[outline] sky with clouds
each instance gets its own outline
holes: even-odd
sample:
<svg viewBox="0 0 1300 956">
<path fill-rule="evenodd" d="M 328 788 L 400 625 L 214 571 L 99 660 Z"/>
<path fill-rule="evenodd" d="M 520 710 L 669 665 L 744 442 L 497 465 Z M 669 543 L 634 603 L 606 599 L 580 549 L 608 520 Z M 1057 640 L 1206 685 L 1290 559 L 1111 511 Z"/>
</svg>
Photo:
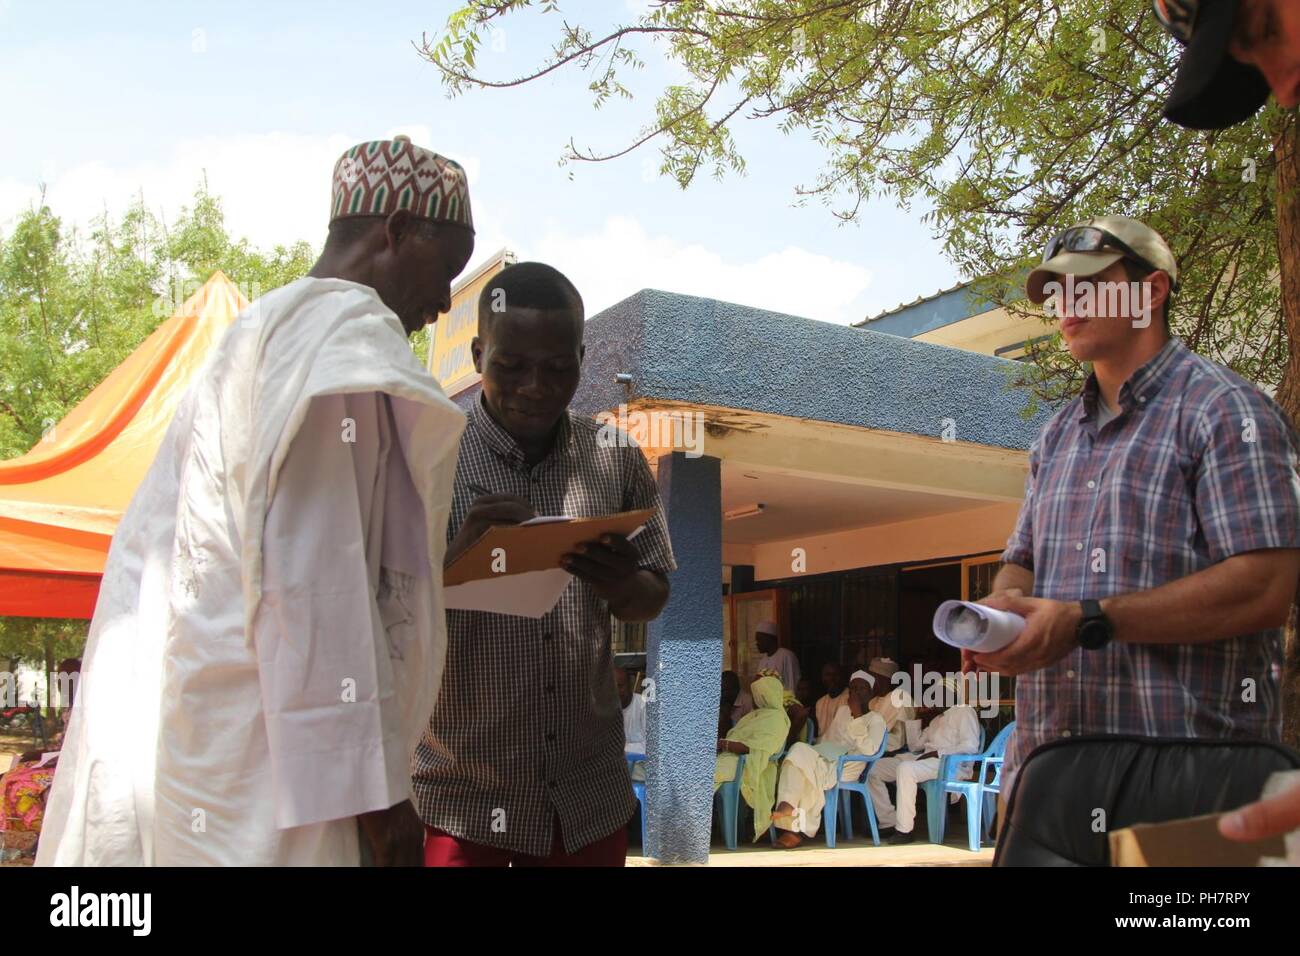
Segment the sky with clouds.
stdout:
<svg viewBox="0 0 1300 956">
<path fill-rule="evenodd" d="M 748 171 L 718 180 L 704 174 L 686 191 L 657 175 L 658 151 L 648 147 L 611 163 L 559 166 L 567 141 L 600 151 L 622 147 L 652 118 L 654 93 L 682 76 L 653 46 L 644 47 L 646 69 L 633 78 L 634 99 L 593 109 L 583 73 L 572 69 L 517 89 L 476 91 L 448 100 L 435 70 L 416 50 L 422 36 L 437 37 L 455 0 L 428 2 L 134 2 L 126 4 L 0 0 L 0 93 L 6 106 L 0 125 L 0 234 L 46 189 L 47 202 L 65 221 L 83 223 L 103 211 L 118 212 L 137 195 L 170 220 L 204 177 L 223 202 L 230 231 L 262 247 L 306 239 L 319 246 L 326 226 L 331 166 L 353 142 L 401 133 L 463 163 L 469 175 L 477 236 L 474 264 L 506 246 L 521 259 L 543 259 L 569 274 L 584 295 L 589 316 L 646 286 L 722 299 L 833 322 L 851 322 L 952 285 L 960 278 L 915 208 L 906 213 L 885 200 L 864 208 L 859 225 L 843 225 L 819 202 L 797 207 L 795 187 L 814 180 L 823 156 L 805 135 L 783 135 L 771 124 L 745 120 L 733 127 Z M 533 12 L 507 18 L 479 55 L 478 66 L 490 77 L 509 78 L 539 63 L 560 30 L 561 17 Z M 642 0 L 560 0 L 564 19 L 597 28 L 634 16 Z"/>
</svg>

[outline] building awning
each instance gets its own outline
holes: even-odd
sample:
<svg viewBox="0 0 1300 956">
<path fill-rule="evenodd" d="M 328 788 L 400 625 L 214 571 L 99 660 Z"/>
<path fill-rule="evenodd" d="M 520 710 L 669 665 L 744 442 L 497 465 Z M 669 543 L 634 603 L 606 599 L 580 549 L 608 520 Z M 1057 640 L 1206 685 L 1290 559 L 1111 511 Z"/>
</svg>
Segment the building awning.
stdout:
<svg viewBox="0 0 1300 956">
<path fill-rule="evenodd" d="M 222 272 L 217 272 L 98 386 L 23 457 L 0 462 L 0 616 L 88 618 L 92 615 L 111 539 L 121 517 L 152 462 L 180 400 L 235 316 L 249 303 Z"/>
</svg>

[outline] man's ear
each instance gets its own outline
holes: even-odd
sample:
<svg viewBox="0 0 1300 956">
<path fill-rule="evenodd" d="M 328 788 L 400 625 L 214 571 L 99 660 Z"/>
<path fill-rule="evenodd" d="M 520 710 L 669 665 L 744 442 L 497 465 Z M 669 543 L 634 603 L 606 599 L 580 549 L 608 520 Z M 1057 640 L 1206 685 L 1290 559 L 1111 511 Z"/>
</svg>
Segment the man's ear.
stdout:
<svg viewBox="0 0 1300 956">
<path fill-rule="evenodd" d="M 410 211 L 405 209 L 399 209 L 392 213 L 385 221 L 385 234 L 386 246 L 390 251 L 395 252 L 400 242 L 408 236 L 412 223 L 412 217 Z"/>
<path fill-rule="evenodd" d="M 480 337 L 476 335 L 471 341 L 470 345 L 473 364 L 475 370 L 478 374 L 482 375 L 482 359 L 484 346 Z"/>
<path fill-rule="evenodd" d="M 1150 286 L 1151 293 L 1151 308 L 1160 309 L 1166 305 L 1172 288 L 1172 284 L 1169 274 L 1160 269 L 1150 275 L 1147 280 Z"/>
</svg>

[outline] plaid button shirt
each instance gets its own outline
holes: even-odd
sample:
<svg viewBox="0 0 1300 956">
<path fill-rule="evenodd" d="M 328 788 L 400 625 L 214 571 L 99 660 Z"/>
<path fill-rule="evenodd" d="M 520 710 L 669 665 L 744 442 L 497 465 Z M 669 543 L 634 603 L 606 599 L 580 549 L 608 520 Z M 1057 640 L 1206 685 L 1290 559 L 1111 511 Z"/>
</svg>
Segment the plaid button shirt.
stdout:
<svg viewBox="0 0 1300 956">
<path fill-rule="evenodd" d="M 440 694 L 428 728 L 413 757 L 413 785 L 416 808 L 427 825 L 474 842 L 536 856 L 549 855 L 553 842 L 553 820 L 559 819 L 566 851 L 572 852 L 625 826 L 635 809 L 624 753 L 622 712 L 613 678 L 609 606 L 588 585 L 575 577 L 554 609 L 539 619 L 470 611 L 448 610 L 448 653 Z M 597 422 L 566 412 L 549 456 L 530 469 L 521 448 L 488 413 L 480 398 L 470 411 L 460 450 L 448 529 L 449 542 L 462 525 L 475 494 L 470 485 L 527 499 L 539 515 L 595 516 L 648 507 L 660 509 L 632 544 L 640 551 L 640 567 L 667 574 L 676 568 L 655 479 L 638 447 L 601 447 Z"/>
<path fill-rule="evenodd" d="M 1024 503 L 1002 560 L 1034 571 L 1034 596 L 1065 601 L 1096 599 L 1153 588 L 1200 571 L 1237 554 L 1263 549 L 1300 547 L 1300 480 L 1296 472 L 1296 440 L 1281 410 L 1254 386 L 1173 339 L 1121 387 L 1119 415 L 1097 430 L 1097 382 L 1091 375 L 1082 393 L 1045 426 L 1032 449 Z M 1123 733 L 1149 736 L 1277 739 L 1280 733 L 1279 683 L 1283 636 L 1281 628 L 1200 644 L 1146 644 L 1115 641 L 1097 652 L 1077 648 L 1056 664 L 1016 679 L 1016 730 L 1006 755 L 1009 776 L 1034 747 L 1058 737 L 1091 733 Z"/>
</svg>

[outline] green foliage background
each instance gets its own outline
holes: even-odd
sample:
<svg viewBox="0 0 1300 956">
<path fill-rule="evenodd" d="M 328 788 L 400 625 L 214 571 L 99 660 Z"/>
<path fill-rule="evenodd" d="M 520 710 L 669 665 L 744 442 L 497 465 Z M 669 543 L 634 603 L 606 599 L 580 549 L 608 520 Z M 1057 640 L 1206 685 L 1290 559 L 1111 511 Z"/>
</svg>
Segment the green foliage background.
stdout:
<svg viewBox="0 0 1300 956">
<path fill-rule="evenodd" d="M 1190 132 L 1163 120 L 1160 112 L 1177 60 L 1176 46 L 1153 19 L 1150 0 L 676 0 L 648 4 L 638 13 L 612 3 L 601 22 L 574 22 L 555 0 L 472 0 L 451 15 L 438 39 L 424 43 L 423 53 L 440 71 L 448 94 L 533 83 L 560 69 L 582 71 L 597 109 L 613 97 L 641 97 L 637 75 L 652 54 L 677 62 L 689 79 L 652 91 L 644 127 L 610 132 L 610 143 L 597 147 L 574 143 L 561 125 L 555 147 L 567 164 L 617 159 L 638 148 L 658 148 L 661 173 L 687 188 L 701 172 L 725 177 L 746 169 L 732 132 L 741 121 L 767 122 L 821 145 L 825 163 L 791 185 L 795 202 L 820 202 L 846 224 L 860 221 L 868 198 L 887 197 L 906 209 L 919 203 L 946 253 L 982 296 L 1019 314 L 1042 314 L 1021 298 L 1022 277 L 1053 233 L 1092 216 L 1116 212 L 1145 220 L 1168 239 L 1182 267 L 1183 287 L 1174 304 L 1173 328 L 1191 347 L 1267 387 L 1280 384 L 1289 342 L 1280 297 L 1274 144 L 1295 117 L 1270 105 L 1259 120 L 1216 133 Z M 1084 373 L 1045 321 L 1015 377 L 1035 398 L 1053 402 L 1076 392 Z M 490 76 L 475 58 L 494 31 L 509 26 L 554 36 L 553 52 L 520 76 Z"/>
</svg>

